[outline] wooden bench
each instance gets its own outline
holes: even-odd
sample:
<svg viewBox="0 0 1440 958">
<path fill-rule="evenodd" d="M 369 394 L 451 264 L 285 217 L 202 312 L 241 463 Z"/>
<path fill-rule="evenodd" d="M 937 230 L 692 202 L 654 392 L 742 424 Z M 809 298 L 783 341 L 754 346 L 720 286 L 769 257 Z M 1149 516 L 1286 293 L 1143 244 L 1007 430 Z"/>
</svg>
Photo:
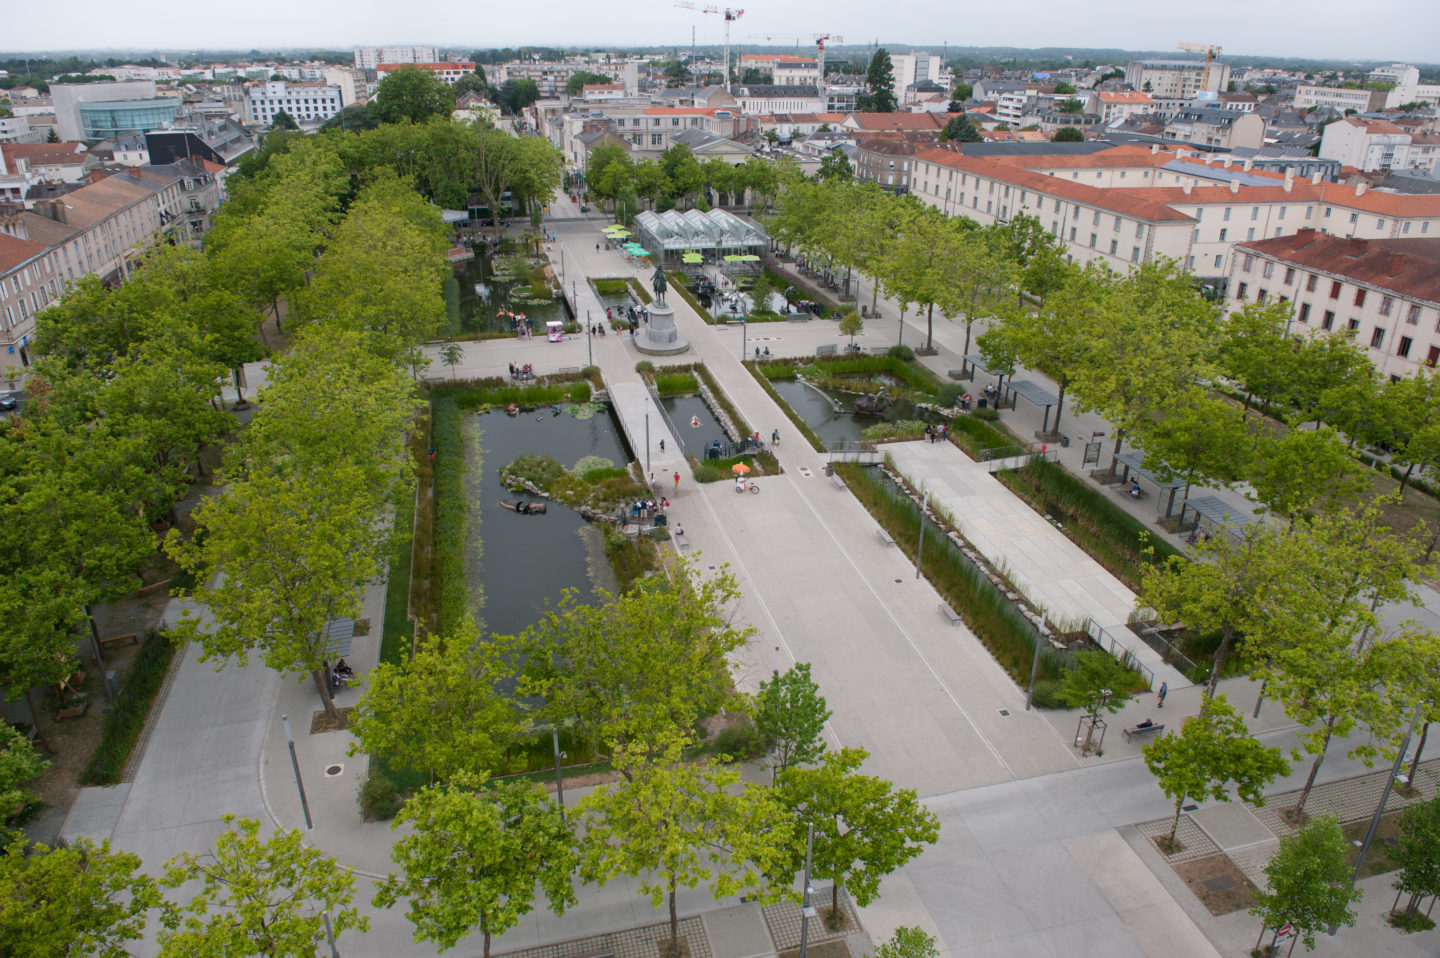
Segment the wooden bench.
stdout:
<svg viewBox="0 0 1440 958">
<path fill-rule="evenodd" d="M 1127 728 L 1122 730 L 1122 736 L 1126 742 L 1130 742 L 1133 738 L 1157 735 L 1165 729 L 1165 724 L 1154 724 L 1147 726 L 1138 726 Z"/>
<path fill-rule="evenodd" d="M 837 344 L 823 344 L 816 347 L 816 356 L 832 356 L 837 355 L 838 349 Z"/>
<path fill-rule="evenodd" d="M 939 604 L 939 609 L 943 615 L 947 618 L 952 626 L 961 624 L 962 619 L 946 602 L 942 601 Z"/>
<path fill-rule="evenodd" d="M 893 546 L 896 544 L 894 538 L 888 531 L 883 528 L 877 528 L 877 535 L 884 544 L 888 546 Z"/>
<path fill-rule="evenodd" d="M 101 638 L 99 641 L 101 646 L 105 647 L 127 641 L 138 645 L 140 641 L 138 633 L 129 633 L 120 635 Z"/>
<path fill-rule="evenodd" d="M 672 533 L 672 537 L 678 549 L 685 550 L 690 548 L 691 544 L 683 531 L 678 526 Z"/>
</svg>

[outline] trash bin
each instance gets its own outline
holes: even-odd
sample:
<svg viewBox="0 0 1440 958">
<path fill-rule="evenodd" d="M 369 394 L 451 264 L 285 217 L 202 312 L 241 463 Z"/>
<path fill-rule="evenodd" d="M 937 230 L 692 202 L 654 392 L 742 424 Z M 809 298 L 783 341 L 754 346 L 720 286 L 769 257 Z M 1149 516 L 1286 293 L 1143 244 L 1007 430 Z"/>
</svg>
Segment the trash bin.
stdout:
<svg viewBox="0 0 1440 958">
<path fill-rule="evenodd" d="M 988 399 L 982 397 L 977 400 L 977 406 L 979 409 L 983 409 L 987 408 Z"/>
<path fill-rule="evenodd" d="M 658 527 L 663 526 L 667 526 L 667 515 L 663 513 L 657 513 L 653 518 L 653 525 Z"/>
<path fill-rule="evenodd" d="M 834 475 L 833 463 L 828 461 L 825 465 L 825 476 L 830 477 Z"/>
</svg>

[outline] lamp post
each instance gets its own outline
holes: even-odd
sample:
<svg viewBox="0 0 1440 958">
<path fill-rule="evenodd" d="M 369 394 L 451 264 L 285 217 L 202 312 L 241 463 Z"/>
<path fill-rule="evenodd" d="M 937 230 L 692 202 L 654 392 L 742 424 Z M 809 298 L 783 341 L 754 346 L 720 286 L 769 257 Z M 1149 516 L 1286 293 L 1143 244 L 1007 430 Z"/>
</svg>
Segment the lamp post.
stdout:
<svg viewBox="0 0 1440 958">
<path fill-rule="evenodd" d="M 307 832 L 313 830 L 313 824 L 296 754 L 294 741 L 287 715 L 282 715 L 282 722 L 287 742 L 287 746 L 300 799 Z M 328 912 L 324 911 L 322 915 L 332 958 L 340 958 Z"/>
<path fill-rule="evenodd" d="M 919 537 L 917 547 L 916 570 L 916 579 L 918 580 L 921 576 L 924 535 L 925 527 L 924 528 L 925 517 L 928 510 L 928 491 L 926 491 L 922 500 L 922 512 L 919 525 Z"/>
<path fill-rule="evenodd" d="M 649 397 L 648 392 L 645 398 L 645 412 L 644 416 L 645 430 L 646 466 L 647 475 L 651 472 L 650 451 L 649 418 L 648 408 L 649 404 Z"/>
<path fill-rule="evenodd" d="M 813 845 L 813 823 L 807 823 L 807 847 L 803 879 L 803 887 L 801 935 L 799 946 L 799 958 L 807 958 L 808 932 L 808 920 L 816 914 L 816 910 L 811 901 L 811 868 Z"/>
<path fill-rule="evenodd" d="M 743 313 L 740 318 L 740 324 L 742 328 L 742 349 L 740 358 L 743 363 L 746 359 L 748 348 L 748 327 Z"/>
<path fill-rule="evenodd" d="M 586 319 L 587 347 L 587 365 L 593 366 L 593 328 L 591 322 L 591 317 L 590 312 L 587 308 Z"/>
</svg>

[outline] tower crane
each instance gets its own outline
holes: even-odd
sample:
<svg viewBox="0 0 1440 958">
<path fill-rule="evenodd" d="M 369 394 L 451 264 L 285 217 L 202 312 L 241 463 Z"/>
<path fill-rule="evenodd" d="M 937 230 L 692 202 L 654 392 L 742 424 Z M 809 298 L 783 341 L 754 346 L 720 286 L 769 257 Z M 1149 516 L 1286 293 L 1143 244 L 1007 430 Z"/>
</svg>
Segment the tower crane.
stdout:
<svg viewBox="0 0 1440 958">
<path fill-rule="evenodd" d="M 724 86 L 728 93 L 730 89 L 729 57 L 730 41 L 730 23 L 744 15 L 744 9 L 719 8 L 711 5 L 703 6 L 687 0 L 677 0 L 674 6 L 706 14 L 723 15 L 725 23 L 724 32 Z"/>
<path fill-rule="evenodd" d="M 1210 91 L 1210 81 L 1213 62 L 1216 56 L 1222 53 L 1222 46 L 1182 42 L 1177 45 L 1177 49 L 1188 52 L 1205 53 L 1206 57 L 1201 84 L 1202 90 Z"/>
<path fill-rule="evenodd" d="M 844 36 L 817 33 L 812 35 L 812 39 L 816 42 L 818 54 L 820 80 L 823 85 L 825 74 L 824 68 L 825 62 L 825 42 L 830 40 L 840 44 L 844 42 Z"/>
</svg>

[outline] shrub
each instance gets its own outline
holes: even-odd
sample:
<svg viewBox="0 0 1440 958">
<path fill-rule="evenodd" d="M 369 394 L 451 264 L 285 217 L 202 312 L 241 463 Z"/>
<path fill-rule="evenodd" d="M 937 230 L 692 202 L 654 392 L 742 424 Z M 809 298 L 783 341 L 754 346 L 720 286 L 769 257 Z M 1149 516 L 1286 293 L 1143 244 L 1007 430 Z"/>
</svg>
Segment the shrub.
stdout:
<svg viewBox="0 0 1440 958">
<path fill-rule="evenodd" d="M 709 461 L 698 463 L 692 470 L 692 476 L 695 481 L 702 484 L 717 482 L 727 477 L 725 473 Z"/>
<path fill-rule="evenodd" d="M 882 422 L 866 427 L 862 432 L 862 438 L 866 440 L 877 441 L 911 440 L 921 438 L 924 434 L 927 423 L 916 420 L 901 420 L 893 422 Z"/>
<path fill-rule="evenodd" d="M 141 639 L 141 647 L 105 721 L 100 741 L 82 778 L 83 784 L 108 786 L 119 783 L 134 746 L 142 731 L 155 697 L 163 683 L 176 650 L 169 637 L 152 629 Z"/>
<path fill-rule="evenodd" d="M 635 370 L 642 375 L 652 373 L 654 369 L 654 365 L 652 361 L 648 360 L 639 360 L 635 366 Z"/>
<path fill-rule="evenodd" d="M 979 408 L 972 411 L 971 415 L 973 418 L 988 422 L 998 421 L 999 417 L 999 411 L 988 406 L 985 408 Z"/>
<path fill-rule="evenodd" d="M 911 347 L 900 344 L 889 347 L 888 354 L 890 357 L 908 362 L 913 361 L 915 357 L 915 353 Z"/>
<path fill-rule="evenodd" d="M 501 474 L 508 487 L 513 489 L 527 481 L 539 489 L 548 491 L 567 471 L 557 460 L 547 455 L 523 454 L 501 470 Z"/>
<path fill-rule="evenodd" d="M 963 384 L 955 383 L 943 383 L 935 393 L 935 404 L 942 408 L 953 408 L 963 392 Z"/>
<path fill-rule="evenodd" d="M 397 784 L 372 764 L 369 773 L 358 794 L 358 802 L 363 818 L 367 821 L 383 821 L 393 819 L 404 803 Z"/>
<path fill-rule="evenodd" d="M 1061 685 L 1059 680 L 1048 679 L 1036 681 L 1033 689 L 1032 698 L 1033 705 L 1038 708 L 1055 709 L 1067 707 L 1056 698 Z"/>
<path fill-rule="evenodd" d="M 661 396 L 693 395 L 698 392 L 698 383 L 694 374 L 681 372 L 679 373 L 663 373 L 655 375 L 654 380 L 657 393 Z"/>
<path fill-rule="evenodd" d="M 745 761 L 757 758 L 765 754 L 765 745 L 752 720 L 746 715 L 741 723 L 725 728 L 718 732 L 710 744 L 716 754 L 726 756 L 732 761 Z"/>
<path fill-rule="evenodd" d="M 986 450 L 997 449 L 1015 445 L 1017 441 L 1014 437 L 994 426 L 987 421 L 972 415 L 961 415 L 950 421 L 950 432 L 955 443 L 974 459 L 980 460 Z"/>
<path fill-rule="evenodd" d="M 589 365 L 581 369 L 581 376 L 586 379 L 590 380 L 600 373 L 600 367 L 595 365 Z"/>
</svg>

